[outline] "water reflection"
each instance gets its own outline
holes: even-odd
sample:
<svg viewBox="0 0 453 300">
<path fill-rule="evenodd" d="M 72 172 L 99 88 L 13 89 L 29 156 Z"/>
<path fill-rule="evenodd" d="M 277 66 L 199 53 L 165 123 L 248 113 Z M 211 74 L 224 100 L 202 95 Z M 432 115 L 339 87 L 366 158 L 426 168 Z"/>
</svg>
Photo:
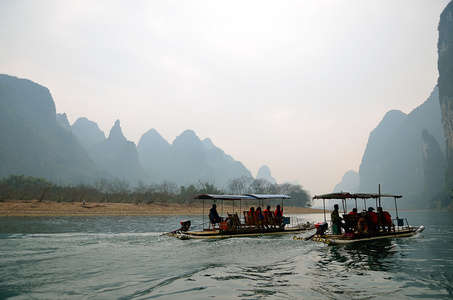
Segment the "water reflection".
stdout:
<svg viewBox="0 0 453 300">
<path fill-rule="evenodd" d="M 389 239 L 377 241 L 364 243 L 354 243 L 338 246 L 330 247 L 328 252 L 324 259 L 319 263 L 326 264 L 330 264 L 331 262 L 342 263 L 345 268 L 361 270 L 382 271 L 390 271 L 396 267 L 396 263 L 395 256 L 397 253 L 396 245 Z"/>
</svg>

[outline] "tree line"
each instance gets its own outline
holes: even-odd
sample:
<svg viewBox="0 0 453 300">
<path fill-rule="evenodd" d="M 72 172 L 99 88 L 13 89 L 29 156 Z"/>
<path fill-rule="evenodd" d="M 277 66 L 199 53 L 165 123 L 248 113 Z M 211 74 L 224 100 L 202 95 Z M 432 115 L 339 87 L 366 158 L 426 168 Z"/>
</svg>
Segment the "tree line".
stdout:
<svg viewBox="0 0 453 300">
<path fill-rule="evenodd" d="M 97 179 L 93 183 L 65 184 L 57 184 L 42 178 L 20 175 L 12 175 L 0 180 L 0 201 L 11 200 L 29 200 L 67 202 L 96 202 L 119 203 L 149 204 L 154 203 L 185 203 L 190 204 L 194 202 L 194 197 L 201 194 L 282 194 L 289 195 L 293 199 L 288 203 L 293 206 L 311 207 L 311 197 L 300 185 L 288 183 L 276 184 L 264 179 L 255 179 L 247 176 L 229 180 L 225 188 L 218 188 L 212 183 L 199 181 L 198 183 L 179 186 L 174 183 L 166 181 L 158 184 L 154 183 L 146 184 L 140 181 L 136 186 L 132 186 L 129 182 L 123 179 Z"/>
</svg>

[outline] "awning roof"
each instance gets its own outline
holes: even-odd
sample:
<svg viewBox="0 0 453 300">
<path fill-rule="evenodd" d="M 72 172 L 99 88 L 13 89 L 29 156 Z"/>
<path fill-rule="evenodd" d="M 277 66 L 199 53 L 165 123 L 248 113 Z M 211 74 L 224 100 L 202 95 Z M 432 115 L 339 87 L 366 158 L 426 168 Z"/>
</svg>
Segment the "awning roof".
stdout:
<svg viewBox="0 0 453 300">
<path fill-rule="evenodd" d="M 203 194 L 195 197 L 194 199 L 202 199 L 231 200 L 229 201 L 236 200 L 255 200 L 274 199 L 291 199 L 291 197 L 286 195 L 258 194 L 254 194 L 232 195 L 221 195 L 207 194 Z"/>
<path fill-rule="evenodd" d="M 353 193 L 353 194 L 346 192 L 343 192 L 339 193 L 333 193 L 321 195 L 317 195 L 312 198 L 315 199 L 369 199 L 371 198 L 376 199 L 380 197 L 382 198 L 386 197 L 397 198 L 402 198 L 402 195 L 382 194 L 357 193 Z"/>
</svg>

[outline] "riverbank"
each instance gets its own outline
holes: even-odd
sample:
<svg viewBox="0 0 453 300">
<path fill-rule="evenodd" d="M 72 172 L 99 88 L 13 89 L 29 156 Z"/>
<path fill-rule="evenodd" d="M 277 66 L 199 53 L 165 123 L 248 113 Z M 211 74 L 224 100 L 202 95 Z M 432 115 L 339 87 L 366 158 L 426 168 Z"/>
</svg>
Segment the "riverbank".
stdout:
<svg viewBox="0 0 453 300">
<path fill-rule="evenodd" d="M 131 215 L 200 215 L 207 214 L 210 207 L 209 205 L 205 206 L 205 210 L 203 213 L 203 207 L 201 203 L 186 204 L 166 203 L 139 204 L 119 203 L 92 203 L 70 202 L 61 202 L 30 200 L 6 200 L 0 203 L 0 216 L 102 216 Z M 284 213 L 291 214 L 323 213 L 321 209 L 316 209 L 297 207 L 284 207 Z M 224 213 L 233 211 L 233 207 L 226 205 L 222 208 Z M 249 208 L 244 206 L 240 208 L 236 204 L 235 211 L 246 210 Z M 222 213 L 220 204 L 218 210 L 219 214 Z"/>
</svg>

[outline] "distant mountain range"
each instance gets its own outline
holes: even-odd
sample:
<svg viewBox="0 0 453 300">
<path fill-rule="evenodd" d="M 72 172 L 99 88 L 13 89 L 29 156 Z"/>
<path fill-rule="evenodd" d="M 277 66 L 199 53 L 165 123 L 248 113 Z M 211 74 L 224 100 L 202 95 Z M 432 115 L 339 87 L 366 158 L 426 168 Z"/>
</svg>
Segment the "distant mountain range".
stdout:
<svg viewBox="0 0 453 300">
<path fill-rule="evenodd" d="M 68 121 L 66 114 L 56 114 L 55 105 L 48 89 L 27 79 L 21 79 L 7 75 L 0 75 L 0 139 L 0 176 L 19 175 L 42 177 L 58 183 L 89 183 L 100 178 L 125 180 L 132 185 L 154 183 L 159 184 L 166 181 L 180 185 L 195 184 L 199 182 L 213 184 L 219 187 L 225 187 L 229 180 L 245 176 L 252 177 L 251 172 L 241 163 L 214 145 L 210 139 L 200 140 L 193 130 L 185 130 L 170 145 L 154 128 L 143 134 L 137 146 L 126 138 L 122 132 L 119 119 L 115 122 L 107 138 L 96 123 L 85 118 L 80 118 L 71 125 Z M 265 174 L 270 181 L 274 181 L 267 166 Z"/>
</svg>

